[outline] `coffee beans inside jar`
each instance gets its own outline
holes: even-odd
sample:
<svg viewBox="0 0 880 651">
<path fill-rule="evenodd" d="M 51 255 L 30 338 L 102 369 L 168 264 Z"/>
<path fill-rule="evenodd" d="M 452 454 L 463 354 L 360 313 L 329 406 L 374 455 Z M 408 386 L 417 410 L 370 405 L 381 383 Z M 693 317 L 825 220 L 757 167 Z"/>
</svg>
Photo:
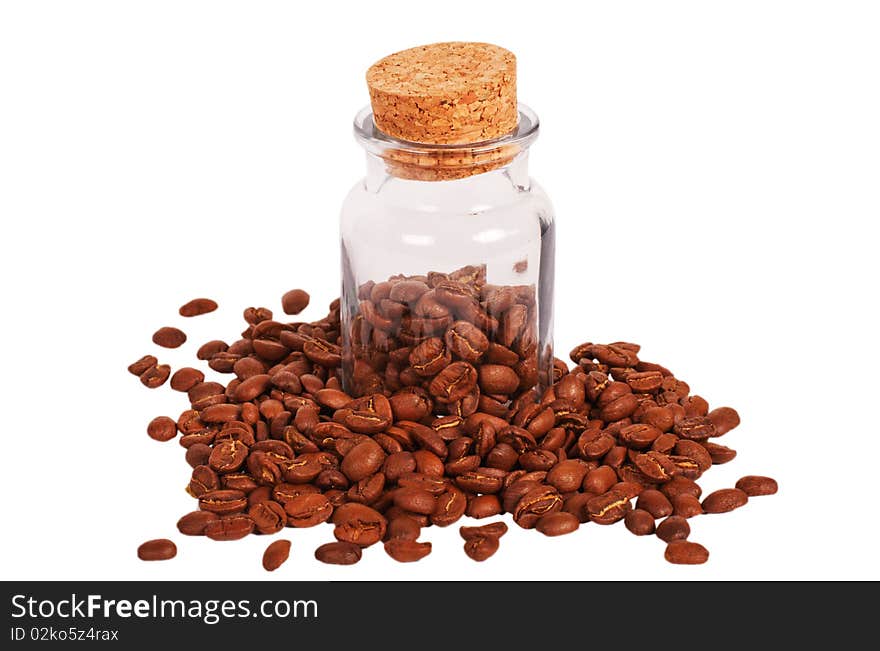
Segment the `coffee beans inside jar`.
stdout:
<svg viewBox="0 0 880 651">
<path fill-rule="evenodd" d="M 554 358 L 546 377 L 539 376 L 539 353 L 534 344 L 533 293 L 529 288 L 487 286 L 477 266 L 451 273 L 395 278 L 363 288 L 348 358 L 343 351 L 338 299 L 324 318 L 309 322 L 276 321 L 268 308 L 247 308 L 243 335 L 229 345 L 219 339 L 199 345 L 197 357 L 218 373 L 231 376 L 226 384 L 206 379 L 201 369 L 178 368 L 171 387 L 186 393 L 190 404 L 176 419 L 158 415 L 147 431 L 158 442 L 177 438 L 193 470 L 186 489 L 199 505 L 177 523 L 182 534 L 226 541 L 326 523 L 333 537 L 313 554 L 323 563 L 359 563 L 363 549 L 380 544 L 394 561 L 413 562 L 431 555 L 431 543 L 421 539 L 424 527 L 453 525 L 466 515 L 483 520 L 510 514 L 514 523 L 552 537 L 576 532 L 583 525 L 603 526 L 623 521 L 632 534 L 655 535 L 666 544 L 665 558 L 671 563 L 694 564 L 706 562 L 709 551 L 689 539 L 696 515 L 737 510 L 753 497 L 777 492 L 772 478 L 752 475 L 703 498 L 697 480 L 713 466 L 730 461 L 736 452 L 714 441 L 740 424 L 737 412 L 728 407 L 713 408 L 664 366 L 641 360 L 638 344 L 578 344 L 569 355 L 572 364 Z M 508 526 L 498 519 L 486 525 L 461 527 L 466 555 L 485 562 L 497 552 Z M 161 385 L 172 369 L 148 354 L 128 367 L 148 388 Z M 291 551 L 288 543 L 269 547 L 263 563 L 270 572 L 280 566 Z M 152 541 L 140 555 L 151 560 L 171 558 L 173 545 Z M 285 295 L 284 312 L 295 312 L 309 304 L 308 294 L 298 289 Z M 344 391 L 342 369 L 349 365 L 350 392 Z"/>
</svg>

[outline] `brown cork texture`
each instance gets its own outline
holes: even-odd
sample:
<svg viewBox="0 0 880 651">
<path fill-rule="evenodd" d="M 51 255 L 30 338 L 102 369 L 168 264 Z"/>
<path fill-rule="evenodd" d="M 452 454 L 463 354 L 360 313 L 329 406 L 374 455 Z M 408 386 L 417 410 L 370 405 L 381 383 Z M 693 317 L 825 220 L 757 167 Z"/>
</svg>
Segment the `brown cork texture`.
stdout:
<svg viewBox="0 0 880 651">
<path fill-rule="evenodd" d="M 485 43 L 463 42 L 446 42 L 416 47 L 387 56 L 370 67 L 366 75 L 375 123 L 379 130 L 394 138 L 419 143 L 448 145 L 469 144 L 496 139 L 516 129 L 518 118 L 516 87 L 516 60 L 513 53 L 501 47 Z"/>
</svg>

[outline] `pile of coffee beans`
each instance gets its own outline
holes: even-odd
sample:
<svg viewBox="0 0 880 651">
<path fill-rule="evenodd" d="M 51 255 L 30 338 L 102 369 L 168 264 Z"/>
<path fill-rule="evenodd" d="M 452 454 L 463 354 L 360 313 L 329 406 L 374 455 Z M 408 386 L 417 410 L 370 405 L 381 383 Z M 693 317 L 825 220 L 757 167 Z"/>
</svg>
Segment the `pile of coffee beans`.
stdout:
<svg viewBox="0 0 880 651">
<path fill-rule="evenodd" d="M 716 441 L 740 424 L 737 412 L 729 407 L 713 408 L 665 367 L 639 359 L 640 347 L 633 343 L 581 344 L 570 351 L 571 364 L 552 359 L 542 393 L 534 322 L 534 292 L 516 287 L 489 287 L 475 283 L 480 274 L 398 277 L 362 288 L 348 360 L 343 355 L 339 300 L 333 302 L 325 318 L 311 322 L 282 322 L 263 306 L 244 310 L 247 327 L 235 341 L 212 340 L 200 346 L 196 356 L 216 372 L 232 376 L 226 384 L 206 379 L 202 371 L 188 366 L 174 371 L 149 354 L 128 366 L 144 385 L 155 389 L 171 377 L 170 388 L 186 394 L 190 405 L 176 419 L 160 415 L 147 426 L 148 436 L 161 442 L 177 438 L 193 471 L 187 489 L 199 507 L 178 520 L 180 533 L 223 541 L 330 523 L 335 539 L 315 550 L 318 561 L 345 565 L 359 562 L 363 549 L 381 543 L 389 557 L 401 562 L 418 561 L 431 553 L 431 543 L 419 541 L 423 527 L 452 525 L 465 515 L 480 519 L 509 514 L 518 526 L 549 536 L 566 535 L 586 524 L 608 525 L 621 521 L 635 535 L 657 535 L 666 545 L 665 557 L 670 563 L 695 564 L 708 560 L 708 550 L 690 540 L 689 519 L 704 513 L 724 513 L 745 505 L 751 497 L 776 493 L 775 480 L 751 475 L 704 498 L 697 480 L 714 465 L 730 462 L 737 453 Z M 495 554 L 508 526 L 501 520 L 481 526 L 461 526 L 465 554 L 481 562 Z M 267 547 L 262 564 L 271 572 L 286 561 L 291 542 L 279 539 Z M 172 558 L 175 544 L 163 540 L 144 543 L 138 555 L 145 560 Z M 284 313 L 297 314 L 309 304 L 309 294 L 297 289 L 283 295 Z M 184 332 L 165 326 L 153 338 L 158 345 L 176 347 L 187 341 Z M 209 299 L 194 299 L 179 309 L 187 317 L 212 312 L 218 305 Z M 352 390 L 347 394 L 341 381 L 343 364 L 351 364 Z"/>
</svg>

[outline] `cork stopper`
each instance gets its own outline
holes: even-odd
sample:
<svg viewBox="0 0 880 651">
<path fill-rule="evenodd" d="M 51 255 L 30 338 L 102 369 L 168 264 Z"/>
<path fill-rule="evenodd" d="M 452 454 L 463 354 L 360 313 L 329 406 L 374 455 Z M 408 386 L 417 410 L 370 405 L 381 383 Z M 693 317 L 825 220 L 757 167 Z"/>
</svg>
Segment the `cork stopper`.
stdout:
<svg viewBox="0 0 880 651">
<path fill-rule="evenodd" d="M 463 42 L 446 42 L 416 47 L 387 56 L 370 67 L 366 74 L 375 124 L 381 132 L 398 139 L 418 143 L 441 145 L 471 144 L 499 138 L 516 129 L 518 117 L 516 90 L 516 60 L 513 53 L 501 47 L 485 43 Z"/>
</svg>

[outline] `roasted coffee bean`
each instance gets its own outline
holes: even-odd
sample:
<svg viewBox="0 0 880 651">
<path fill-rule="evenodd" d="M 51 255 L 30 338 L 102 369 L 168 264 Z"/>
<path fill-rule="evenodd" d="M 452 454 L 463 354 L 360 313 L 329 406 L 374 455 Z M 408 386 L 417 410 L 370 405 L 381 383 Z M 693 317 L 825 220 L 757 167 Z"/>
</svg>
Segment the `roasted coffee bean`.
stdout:
<svg viewBox="0 0 880 651">
<path fill-rule="evenodd" d="M 195 468 L 195 467 L 208 464 L 212 450 L 210 446 L 204 443 L 196 442 L 188 447 L 185 456 L 185 458 L 191 467 Z"/>
<path fill-rule="evenodd" d="M 342 459 L 341 470 L 351 481 L 356 482 L 373 474 L 381 468 L 386 456 L 383 450 L 375 441 L 368 439 L 354 446 Z"/>
<path fill-rule="evenodd" d="M 141 383 L 148 388 L 156 388 L 164 384 L 169 378 L 171 371 L 171 367 L 168 365 L 154 365 L 143 372 L 140 376 Z"/>
<path fill-rule="evenodd" d="M 218 308 L 218 304 L 211 299 L 205 298 L 196 298 L 186 303 L 179 308 L 179 315 L 185 317 L 193 317 L 209 313 L 214 311 Z"/>
<path fill-rule="evenodd" d="M 698 498 L 693 495 L 686 493 L 681 493 L 672 498 L 673 511 L 674 515 L 680 516 L 684 518 L 690 518 L 703 513 L 703 509 Z"/>
<path fill-rule="evenodd" d="M 217 473 L 206 465 L 197 465 L 193 470 L 187 492 L 194 497 L 198 498 L 209 492 L 220 488 L 220 482 Z"/>
<path fill-rule="evenodd" d="M 684 540 L 674 540 L 667 545 L 664 556 L 667 561 L 674 564 L 700 564 L 704 563 L 708 560 L 709 554 L 708 550 L 700 544 Z"/>
<path fill-rule="evenodd" d="M 691 417 L 689 418 L 684 418 L 676 422 L 673 429 L 676 435 L 682 438 L 698 441 L 702 441 L 717 435 L 716 427 L 708 417 Z"/>
<path fill-rule="evenodd" d="M 470 363 L 460 361 L 452 363 L 444 368 L 431 382 L 429 386 L 429 392 L 438 401 L 445 404 L 453 403 L 466 397 L 476 385 L 477 379 L 477 371 Z"/>
<path fill-rule="evenodd" d="M 550 537 L 562 535 L 574 532 L 580 527 L 580 521 L 576 516 L 570 513 L 561 511 L 543 516 L 536 523 L 535 528 L 541 533 Z"/>
<path fill-rule="evenodd" d="M 638 470 L 651 480 L 658 482 L 665 482 L 670 480 L 678 471 L 672 460 L 666 455 L 653 451 L 637 455 L 633 461 Z"/>
<path fill-rule="evenodd" d="M 478 562 L 485 561 L 498 551 L 500 544 L 498 537 L 490 537 L 478 536 L 466 540 L 464 544 L 464 550 L 466 555 L 470 558 Z"/>
<path fill-rule="evenodd" d="M 287 522 L 287 515 L 283 506 L 275 501 L 268 500 L 259 502 L 250 506 L 247 512 L 254 522 L 254 527 L 259 533 L 266 534 L 273 534 L 283 529 Z"/>
<path fill-rule="evenodd" d="M 291 542 L 288 540 L 276 540 L 269 545 L 264 552 L 262 562 L 264 569 L 271 572 L 277 569 L 288 560 L 291 548 Z"/>
<path fill-rule="evenodd" d="M 415 541 L 396 538 L 384 543 L 384 547 L 387 554 L 395 560 L 399 562 L 414 562 L 422 559 L 431 553 L 432 546 L 430 542 L 419 543 Z"/>
<path fill-rule="evenodd" d="M 638 508 L 627 513 L 625 517 L 625 525 L 628 530 L 635 535 L 640 536 L 649 535 L 655 532 L 655 522 L 652 514 L 645 510 Z"/>
<path fill-rule="evenodd" d="M 209 459 L 209 465 L 216 471 L 220 473 L 232 472 L 241 468 L 247 458 L 249 452 L 247 446 L 239 440 L 227 439 L 221 441 L 215 445 Z"/>
<path fill-rule="evenodd" d="M 624 518 L 632 508 L 629 497 L 619 491 L 611 490 L 610 491 L 594 497 L 586 502 L 586 509 L 591 521 L 604 525 L 611 524 Z"/>
<path fill-rule="evenodd" d="M 239 490 L 227 489 L 221 489 L 207 492 L 199 498 L 199 505 L 200 509 L 221 515 L 233 514 L 244 511 L 247 507 L 247 499 L 245 493 Z"/>
<path fill-rule="evenodd" d="M 172 389 L 183 392 L 187 392 L 195 386 L 204 381 L 204 374 L 200 371 L 196 369 L 188 367 L 184 367 L 177 370 L 170 378 L 170 385 Z"/>
<path fill-rule="evenodd" d="M 175 557 L 177 553 L 176 545 L 171 540 L 165 539 L 156 539 L 145 542 L 138 547 L 137 553 L 140 560 L 151 561 L 168 560 Z"/>
<path fill-rule="evenodd" d="M 231 515 L 224 516 L 219 520 L 209 523 L 205 528 L 205 535 L 215 541 L 229 541 L 238 540 L 245 537 L 254 531 L 254 521 L 247 515 L 239 513 Z"/>
<path fill-rule="evenodd" d="M 548 486 L 540 486 L 524 494 L 517 503 L 513 511 L 514 521 L 523 528 L 533 528 L 541 517 L 561 510 L 563 500 L 555 488 Z"/>
<path fill-rule="evenodd" d="M 389 519 L 385 537 L 386 540 L 397 539 L 416 541 L 421 533 L 421 526 L 412 518 L 405 515 Z"/>
<path fill-rule="evenodd" d="M 338 541 L 353 543 L 362 547 L 366 547 L 381 541 L 385 534 L 387 523 L 386 519 L 377 511 L 365 505 L 356 503 L 349 503 L 341 506 L 333 511 L 332 520 L 335 525 L 334 534 Z"/>
<path fill-rule="evenodd" d="M 555 487 L 560 493 L 564 493 L 576 491 L 580 488 L 583 481 L 589 470 L 589 468 L 585 462 L 579 459 L 568 459 L 558 463 L 549 470 L 546 479 L 547 483 Z"/>
<path fill-rule="evenodd" d="M 690 494 L 697 498 L 701 497 L 702 491 L 698 484 L 692 480 L 681 476 L 676 476 L 670 481 L 660 486 L 659 490 L 669 499 L 673 499 L 676 495 L 683 494 Z"/>
<path fill-rule="evenodd" d="M 251 325 L 255 325 L 265 321 L 268 321 L 272 319 L 273 315 L 272 311 L 264 307 L 247 307 L 243 313 L 243 317 L 246 322 Z"/>
<path fill-rule="evenodd" d="M 722 436 L 739 425 L 740 421 L 739 415 L 735 409 L 728 407 L 721 407 L 715 409 L 708 413 L 707 418 L 711 422 L 715 429 L 714 436 Z"/>
<path fill-rule="evenodd" d="M 128 366 L 128 371 L 134 375 L 141 376 L 146 371 L 154 367 L 158 364 L 158 360 L 155 356 L 147 355 Z"/>
<path fill-rule="evenodd" d="M 672 514 L 673 510 L 673 506 L 668 497 L 659 491 L 653 489 L 643 490 L 638 497 L 636 503 L 636 509 L 647 511 L 656 519 L 664 518 Z"/>
<path fill-rule="evenodd" d="M 588 472 L 583 481 L 583 490 L 594 495 L 600 495 L 610 490 L 617 481 L 617 475 L 613 468 L 607 465 L 603 465 Z"/>
<path fill-rule="evenodd" d="M 777 481 L 769 477 L 749 475 L 743 477 L 736 482 L 735 487 L 743 492 L 750 497 L 776 494 L 778 487 Z"/>
<path fill-rule="evenodd" d="M 728 447 L 708 441 L 702 442 L 702 444 L 709 454 L 713 464 L 720 465 L 728 462 L 732 460 L 736 457 L 736 451 Z"/>
<path fill-rule="evenodd" d="M 173 327 L 162 327 L 153 334 L 152 341 L 157 345 L 167 348 L 177 348 L 183 344 L 187 338 L 185 332 Z"/>
<path fill-rule="evenodd" d="M 200 347 L 197 352 L 197 358 L 200 360 L 207 361 L 212 359 L 214 355 L 227 351 L 229 347 L 226 343 L 220 340 L 213 340 L 208 342 L 207 342 Z"/>
<path fill-rule="evenodd" d="M 712 467 L 712 456 L 705 450 L 707 449 L 695 441 L 689 441 L 686 439 L 682 439 L 675 444 L 675 454 L 681 455 L 693 459 L 699 468 L 701 473 L 705 472 Z"/>
<path fill-rule="evenodd" d="M 283 507 L 287 514 L 287 521 L 292 527 L 303 528 L 315 526 L 330 519 L 334 510 L 327 496 L 319 493 L 307 493 L 292 498 L 285 502 Z"/>
<path fill-rule="evenodd" d="M 435 510 L 430 517 L 430 521 L 437 526 L 447 526 L 455 522 L 463 516 L 467 508 L 467 499 L 464 493 L 460 490 L 454 487 L 450 487 L 438 496 L 436 500 Z"/>
<path fill-rule="evenodd" d="M 177 436 L 177 423 L 172 419 L 165 416 L 160 416 L 153 419 L 149 424 L 147 428 L 148 436 L 153 439 L 162 442 L 170 441 Z"/>
<path fill-rule="evenodd" d="M 446 331 L 445 338 L 447 349 L 460 360 L 473 364 L 479 361 L 489 348 L 489 340 L 481 330 L 467 321 L 457 321 Z"/>
<path fill-rule="evenodd" d="M 702 502 L 702 507 L 705 513 L 723 513 L 731 511 L 744 505 L 748 502 L 748 494 L 739 488 L 731 489 L 720 489 L 708 495 Z"/>
<path fill-rule="evenodd" d="M 393 499 L 395 504 L 406 511 L 414 513 L 420 513 L 426 515 L 432 514 L 436 506 L 435 499 L 431 493 L 423 489 L 411 487 L 403 487 L 395 490 Z"/>
<path fill-rule="evenodd" d="M 622 443 L 631 448 L 642 449 L 650 447 L 662 434 L 659 429 L 649 424 L 642 423 L 625 426 L 621 429 L 618 436 Z"/>
<path fill-rule="evenodd" d="M 479 495 L 470 499 L 467 506 L 466 515 L 473 518 L 478 519 L 499 515 L 502 511 L 501 503 L 497 495 Z"/>
<path fill-rule="evenodd" d="M 685 540 L 690 534 L 690 527 L 686 519 L 682 516 L 672 515 L 663 520 L 656 528 L 656 536 L 667 543 L 676 540 Z"/>
<path fill-rule="evenodd" d="M 296 315 L 302 312 L 308 305 L 310 301 L 310 297 L 308 293 L 301 289 L 293 289 L 283 294 L 281 301 L 284 313 L 290 315 Z"/>
<path fill-rule="evenodd" d="M 346 565 L 351 565 L 360 561 L 362 553 L 361 548 L 357 545 L 346 542 L 332 542 L 319 546 L 315 552 L 315 558 L 321 562 L 329 564 Z"/>
<path fill-rule="evenodd" d="M 183 534 L 193 536 L 204 535 L 206 527 L 211 523 L 220 519 L 220 515 L 207 511 L 194 511 L 185 515 L 178 520 L 177 525 L 178 530 Z"/>
</svg>

